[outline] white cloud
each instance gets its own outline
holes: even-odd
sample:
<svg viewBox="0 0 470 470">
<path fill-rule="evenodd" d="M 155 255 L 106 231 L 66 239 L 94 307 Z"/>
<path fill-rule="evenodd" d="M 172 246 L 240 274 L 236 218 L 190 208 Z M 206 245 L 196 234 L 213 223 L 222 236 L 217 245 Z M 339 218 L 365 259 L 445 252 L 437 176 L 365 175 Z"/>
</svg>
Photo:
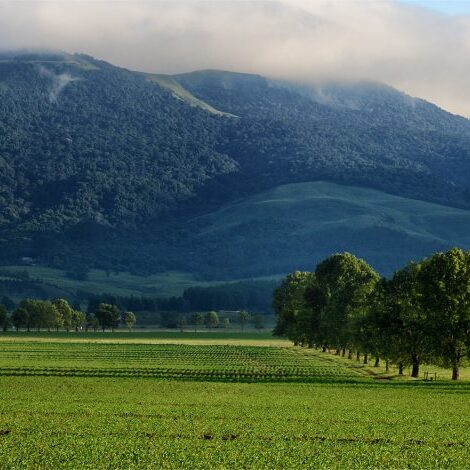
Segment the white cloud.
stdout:
<svg viewBox="0 0 470 470">
<path fill-rule="evenodd" d="M 31 2 L 0 2 L 0 43 L 5 48 L 30 47 L 52 47 L 70 51 L 84 52 L 129 68 L 170 73 L 206 68 L 216 68 L 257 73 L 273 77 L 308 81 L 329 78 L 349 80 L 370 79 L 385 82 L 416 96 L 423 97 L 457 113 L 470 116 L 470 88 L 467 83 L 470 72 L 470 17 L 445 15 L 425 9 L 385 0 L 345 0 L 215 1 L 54 1 L 37 1 Z"/>
</svg>

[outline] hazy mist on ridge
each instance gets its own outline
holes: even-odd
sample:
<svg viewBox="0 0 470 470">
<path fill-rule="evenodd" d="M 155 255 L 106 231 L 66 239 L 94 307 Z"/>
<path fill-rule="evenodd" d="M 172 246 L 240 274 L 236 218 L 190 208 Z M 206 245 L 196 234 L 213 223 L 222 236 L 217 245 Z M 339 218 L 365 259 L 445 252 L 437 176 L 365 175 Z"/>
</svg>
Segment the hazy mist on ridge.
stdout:
<svg viewBox="0 0 470 470">
<path fill-rule="evenodd" d="M 255 1 L 105 1 L 39 1 L 29 2 L 6 1 L 0 3 L 0 43 L 3 48 L 37 47 L 56 48 L 72 52 L 84 52 L 125 67 L 152 72 L 173 73 L 210 68 L 256 73 L 276 78 L 310 82 L 327 79 L 342 80 L 368 79 L 387 83 L 412 95 L 427 99 L 455 113 L 470 116 L 470 88 L 467 83 L 470 72 L 470 16 L 450 16 L 427 9 L 385 0 L 368 1 L 306 0 Z"/>
</svg>

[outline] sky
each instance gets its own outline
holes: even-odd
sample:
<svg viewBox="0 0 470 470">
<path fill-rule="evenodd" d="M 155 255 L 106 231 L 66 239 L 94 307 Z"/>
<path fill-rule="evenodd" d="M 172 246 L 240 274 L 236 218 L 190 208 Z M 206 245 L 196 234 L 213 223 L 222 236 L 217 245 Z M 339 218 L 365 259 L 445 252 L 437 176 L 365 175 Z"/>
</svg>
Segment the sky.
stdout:
<svg viewBox="0 0 470 470">
<path fill-rule="evenodd" d="M 293 80 L 301 82 L 374 80 L 388 84 L 413 96 L 424 98 L 454 113 L 470 117 L 470 0 L 231 0 L 172 0 L 168 1 L 136 0 L 33 0 L 0 0 L 0 45 L 5 49 L 28 48 L 54 48 L 72 52 L 83 52 L 127 68 L 151 72 L 174 73 L 210 68 L 261 74 L 273 78 Z"/>
<path fill-rule="evenodd" d="M 450 15 L 457 15 L 470 14 L 470 0 L 397 0 L 402 3 L 407 4 L 411 4 L 431 9 Z"/>
</svg>

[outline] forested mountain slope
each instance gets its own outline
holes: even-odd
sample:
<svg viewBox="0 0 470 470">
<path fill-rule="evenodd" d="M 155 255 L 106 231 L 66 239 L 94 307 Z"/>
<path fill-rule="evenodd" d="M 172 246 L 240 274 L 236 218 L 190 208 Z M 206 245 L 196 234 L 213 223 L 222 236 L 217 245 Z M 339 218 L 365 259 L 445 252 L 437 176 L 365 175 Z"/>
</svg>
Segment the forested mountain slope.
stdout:
<svg viewBox="0 0 470 470">
<path fill-rule="evenodd" d="M 216 71 L 206 71 L 170 76 L 135 73 L 84 55 L 55 52 L 31 53 L 0 53 L 0 262 L 9 263 L 27 255 L 38 262 L 65 267 L 69 264 L 126 269 L 149 272 L 184 266 L 205 276 L 229 278 L 250 270 L 235 265 L 248 262 L 249 247 L 238 258 L 220 265 L 212 254 L 229 252 L 231 232 L 213 236 L 198 225 L 194 231 L 197 242 L 187 236 L 195 219 L 213 223 L 211 215 L 239 200 L 247 200 L 281 185 L 319 181 L 379 189 L 390 194 L 465 209 L 470 209 L 470 121 L 383 85 L 373 83 L 304 85 L 274 81 L 254 75 Z M 269 255 L 252 268 L 252 276 L 288 269 L 293 263 L 269 262 Z M 265 229 L 258 227 L 252 233 L 250 225 L 239 236 L 255 240 Z M 464 243 L 459 232 L 440 237 L 436 246 L 455 240 Z M 370 240 L 379 244 L 394 234 L 374 231 Z M 285 252 L 282 258 L 295 260 L 298 239 Z M 309 228 L 318 234 L 324 220 L 310 219 Z M 277 253 L 267 245 L 277 241 L 266 236 L 266 253 Z M 349 242 L 346 237 L 342 245 L 347 250 Z"/>
<path fill-rule="evenodd" d="M 194 95 L 212 105 L 241 117 L 231 122 L 220 151 L 235 155 L 243 170 L 250 175 L 256 175 L 255 185 L 275 178 L 278 183 L 324 179 L 336 182 L 377 188 L 395 194 L 462 207 L 470 207 L 470 120 L 450 114 L 427 102 L 413 98 L 384 85 L 373 83 L 342 85 L 337 84 L 305 86 L 273 81 L 257 76 L 215 71 L 205 71 L 180 75 L 175 78 Z"/>
</svg>

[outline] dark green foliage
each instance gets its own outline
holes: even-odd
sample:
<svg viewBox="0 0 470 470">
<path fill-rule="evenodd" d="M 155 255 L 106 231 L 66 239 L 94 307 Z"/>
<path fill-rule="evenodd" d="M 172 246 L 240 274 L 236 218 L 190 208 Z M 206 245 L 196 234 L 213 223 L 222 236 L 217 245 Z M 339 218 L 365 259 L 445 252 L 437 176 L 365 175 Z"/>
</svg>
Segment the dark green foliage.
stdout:
<svg viewBox="0 0 470 470">
<path fill-rule="evenodd" d="M 183 299 L 188 302 L 190 310 L 227 310 L 248 309 L 258 311 L 270 311 L 271 307 L 271 299 L 272 293 L 276 285 L 276 281 L 244 281 L 242 282 L 221 284 L 207 287 L 195 287 L 184 290 Z"/>
<path fill-rule="evenodd" d="M 176 79 L 196 96 L 216 107 L 242 117 L 238 120 L 228 121 L 229 129 L 223 148 L 230 156 L 235 150 L 241 168 L 256 177 L 255 186 L 271 185 L 274 177 L 277 183 L 321 179 L 382 189 L 389 192 L 421 199 L 465 205 L 465 193 L 468 189 L 467 178 L 459 173 L 463 165 L 467 169 L 470 149 L 470 123 L 465 119 L 454 116 L 424 101 L 412 98 L 383 85 L 372 83 L 307 87 L 300 87 L 251 75 L 210 71 L 179 75 Z M 461 190 L 447 186 L 446 179 L 452 179 Z"/>
<path fill-rule="evenodd" d="M 3 169 L 0 184 L 8 191 L 4 196 L 3 223 L 19 223 L 28 230 L 52 231 L 75 226 L 72 236 L 82 238 L 101 225 L 132 226 L 155 215 L 189 194 L 206 179 L 220 172 L 231 171 L 234 167 L 230 160 L 210 148 L 215 146 L 215 132 L 218 126 L 211 115 L 178 102 L 168 92 L 149 82 L 142 76 L 87 58 L 93 69 L 84 69 L 81 65 L 60 63 L 2 62 L 0 66 L 1 97 L 0 112 L 0 163 Z M 60 94 L 53 96 L 55 84 L 61 79 L 65 85 Z M 20 205 L 20 197 L 27 202 Z"/>
<path fill-rule="evenodd" d="M 196 332 L 198 327 L 204 323 L 204 317 L 202 313 L 200 313 L 194 312 L 191 317 L 191 321 L 194 327 L 194 331 Z"/>
<path fill-rule="evenodd" d="M 369 299 L 368 315 L 360 325 L 359 347 L 376 355 L 383 356 L 393 360 L 394 362 L 412 366 L 411 376 L 418 377 L 420 364 L 434 359 L 431 338 L 433 334 L 430 327 L 429 311 L 423 308 L 423 285 L 420 278 L 421 264 L 411 263 L 404 268 L 396 272 L 392 279 L 388 280 L 383 279 L 376 287 Z"/>
<path fill-rule="evenodd" d="M 238 318 L 241 329 L 244 330 L 244 328 L 249 319 L 250 316 L 248 311 L 244 310 L 241 310 L 239 313 Z"/>
<path fill-rule="evenodd" d="M 412 365 L 411 377 L 419 378 L 420 364 L 435 362 L 452 367 L 452 378 L 457 381 L 463 360 L 470 357 L 470 253 L 455 248 L 445 253 L 438 253 L 419 263 L 411 263 L 395 273 L 392 279 L 379 279 L 377 274 L 363 261 L 347 253 L 331 256 L 318 265 L 314 273 L 294 273 L 288 276 L 274 292 L 273 306 L 278 318 L 274 334 L 287 336 L 296 344 L 320 345 L 336 348 L 339 355 L 340 350 L 351 349 L 348 357 L 352 358 L 352 348 L 364 353 L 366 364 L 369 353 L 375 355 L 377 366 L 381 357 L 399 364 L 400 371 L 406 365 Z"/>
<path fill-rule="evenodd" d="M 96 316 L 88 311 L 85 316 L 85 330 L 87 331 L 91 330 L 96 331 L 99 327 L 99 322 Z"/>
<path fill-rule="evenodd" d="M 214 286 L 187 288 L 180 297 L 163 298 L 153 297 L 125 297 L 107 294 L 99 295 L 81 294 L 87 299 L 89 312 L 94 312 L 100 303 L 106 303 L 118 305 L 121 310 L 130 310 L 138 312 L 144 311 L 151 312 L 188 312 L 198 310 L 202 311 L 217 310 L 231 310 L 248 309 L 259 312 L 267 313 L 271 312 L 272 293 L 276 285 L 276 281 L 243 281 L 243 282 L 219 284 Z"/>
<path fill-rule="evenodd" d="M 135 325 L 136 321 L 136 317 L 134 313 L 129 311 L 128 311 L 124 313 L 123 317 L 123 321 L 129 330 L 129 331 L 133 331 L 132 330 Z"/>
<path fill-rule="evenodd" d="M 209 311 L 205 316 L 204 321 L 208 329 L 209 328 L 210 329 L 219 325 L 219 318 L 217 312 L 213 311 Z"/>
<path fill-rule="evenodd" d="M 420 278 L 422 294 L 422 304 L 429 317 L 429 323 L 434 345 L 435 355 L 447 366 L 451 366 L 453 370 L 453 379 L 459 379 L 459 369 L 465 357 L 470 357 L 470 253 L 455 248 L 445 253 L 438 253 L 424 261 L 420 274 Z"/>
<path fill-rule="evenodd" d="M 94 312 L 97 319 L 103 331 L 107 328 L 114 330 L 119 324 L 121 316 L 121 313 L 118 307 L 114 305 L 104 303 L 100 303 Z"/>
<path fill-rule="evenodd" d="M 5 306 L 6 305 L 0 304 L 0 329 L 5 332 L 8 328 L 10 324 L 10 319 L 9 319 L 7 310 Z"/>
<path fill-rule="evenodd" d="M 61 326 L 67 331 L 74 327 L 74 311 L 67 301 L 68 300 L 62 299 L 55 299 L 53 302 L 54 307 L 55 307 L 62 319 L 62 323 Z"/>
<path fill-rule="evenodd" d="M 46 328 L 50 330 L 53 328 L 57 329 L 62 326 L 62 318 L 60 313 L 53 304 L 49 301 L 26 299 L 21 302 L 12 314 L 12 322 L 16 329 L 25 328 L 29 331 L 35 327 L 38 331 L 42 328 Z"/>
<path fill-rule="evenodd" d="M 316 281 L 313 273 L 298 271 L 288 275 L 278 288 L 274 291 L 273 298 L 273 309 L 278 318 L 276 326 L 274 330 L 274 335 L 285 335 L 296 344 L 303 341 L 307 333 L 304 321 L 298 321 L 309 316 L 310 308 L 306 301 L 305 294 L 306 290 Z"/>
<path fill-rule="evenodd" d="M 7 296 L 3 296 L 0 302 L 5 307 L 7 311 L 13 311 L 16 305 L 13 300 L 9 297 Z"/>
<path fill-rule="evenodd" d="M 344 349 L 352 346 L 351 337 L 355 327 L 356 320 L 365 315 L 368 298 L 379 278 L 378 274 L 364 261 L 348 253 L 343 253 L 331 256 L 318 265 L 315 270 L 315 277 L 319 293 L 323 300 L 322 317 L 323 329 L 328 345 Z"/>
</svg>

